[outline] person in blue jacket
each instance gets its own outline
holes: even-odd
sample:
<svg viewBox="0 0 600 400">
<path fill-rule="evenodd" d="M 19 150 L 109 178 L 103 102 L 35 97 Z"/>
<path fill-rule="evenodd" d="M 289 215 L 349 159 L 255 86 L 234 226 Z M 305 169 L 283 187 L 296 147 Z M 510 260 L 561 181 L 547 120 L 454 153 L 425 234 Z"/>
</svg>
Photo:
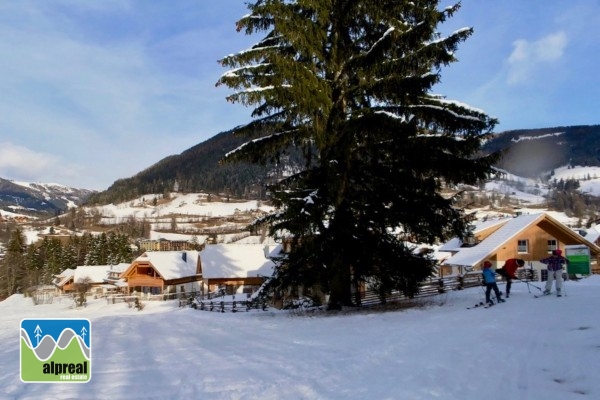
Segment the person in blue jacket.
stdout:
<svg viewBox="0 0 600 400">
<path fill-rule="evenodd" d="M 485 287 L 486 285 L 486 290 L 485 294 L 486 298 L 486 303 L 490 305 L 494 304 L 490 297 L 491 292 L 493 289 L 496 296 L 498 302 L 502 302 L 506 301 L 501 298 L 501 293 L 497 285 L 495 275 L 495 271 L 491 268 L 493 264 L 489 261 L 485 261 L 483 264 L 483 271 L 482 271 Z"/>
</svg>

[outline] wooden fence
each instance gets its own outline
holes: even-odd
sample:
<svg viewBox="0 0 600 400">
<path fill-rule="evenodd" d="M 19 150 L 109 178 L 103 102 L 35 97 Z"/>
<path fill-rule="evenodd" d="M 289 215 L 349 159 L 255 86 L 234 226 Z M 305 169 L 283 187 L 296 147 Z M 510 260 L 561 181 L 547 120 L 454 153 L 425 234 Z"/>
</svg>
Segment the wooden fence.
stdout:
<svg viewBox="0 0 600 400">
<path fill-rule="evenodd" d="M 198 310 L 223 312 L 228 311 L 232 312 L 258 310 L 266 311 L 268 306 L 265 300 L 247 298 L 235 299 L 235 296 L 225 296 L 213 298 L 207 298 L 203 299 L 199 296 L 180 300 L 180 306 L 188 306 Z"/>
<path fill-rule="evenodd" d="M 431 278 L 421 283 L 418 293 L 413 296 L 406 296 L 397 290 L 383 295 L 373 290 L 367 290 L 359 293 L 360 302 L 359 307 L 366 307 L 395 302 L 409 301 L 419 298 L 423 298 L 466 288 L 482 286 L 482 271 L 474 271 L 461 275 L 455 275 L 438 278 Z M 231 296 L 222 295 L 218 293 L 212 293 L 204 296 L 200 295 L 181 297 L 179 303 L 180 307 L 188 306 L 198 310 L 222 312 L 232 312 L 258 310 L 267 310 L 268 304 L 263 300 L 251 299 L 245 295 Z M 537 281 L 537 271 L 529 269 L 524 269 L 517 272 L 518 279 L 526 282 Z M 313 308 L 313 305 L 305 306 L 306 302 L 296 301 L 297 307 L 286 307 L 290 308 Z M 497 275 L 498 282 L 505 279 Z"/>
<path fill-rule="evenodd" d="M 368 290 L 360 293 L 360 302 L 359 306 L 365 307 L 395 302 L 409 301 L 416 298 L 422 298 L 436 295 L 456 290 L 460 290 L 471 287 L 482 286 L 482 275 L 481 271 L 473 271 L 462 275 L 453 275 L 440 278 L 431 278 L 421 283 L 419 290 L 414 296 L 408 297 L 398 291 L 388 293 L 383 296 L 379 293 L 372 290 Z M 517 279 L 526 282 L 537 281 L 537 271 L 529 269 L 517 270 Z M 496 275 L 497 281 L 504 281 L 503 277 Z"/>
</svg>

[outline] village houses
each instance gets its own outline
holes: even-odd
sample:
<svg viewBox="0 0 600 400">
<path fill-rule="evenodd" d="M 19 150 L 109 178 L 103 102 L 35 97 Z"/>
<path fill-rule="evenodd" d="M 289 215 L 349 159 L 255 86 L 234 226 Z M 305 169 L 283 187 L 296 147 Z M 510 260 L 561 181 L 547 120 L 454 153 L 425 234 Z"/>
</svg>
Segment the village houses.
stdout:
<svg viewBox="0 0 600 400">
<path fill-rule="evenodd" d="M 545 274 L 546 266 L 538 261 L 547 257 L 556 249 L 560 249 L 564 252 L 571 246 L 579 245 L 589 249 L 589 257 L 592 271 L 598 269 L 598 259 L 600 255 L 600 247 L 596 244 L 589 241 L 583 236 L 557 220 L 546 213 L 520 215 L 512 218 L 483 221 L 475 226 L 471 236 L 462 240 L 456 237 L 439 247 L 439 252 L 447 252 L 451 255 L 440 262 L 440 276 L 460 274 L 473 270 L 478 270 L 484 261 L 489 261 L 497 268 L 501 267 L 508 258 L 519 258 L 525 260 L 527 268 L 533 270 L 540 279 L 545 280 Z"/>
</svg>

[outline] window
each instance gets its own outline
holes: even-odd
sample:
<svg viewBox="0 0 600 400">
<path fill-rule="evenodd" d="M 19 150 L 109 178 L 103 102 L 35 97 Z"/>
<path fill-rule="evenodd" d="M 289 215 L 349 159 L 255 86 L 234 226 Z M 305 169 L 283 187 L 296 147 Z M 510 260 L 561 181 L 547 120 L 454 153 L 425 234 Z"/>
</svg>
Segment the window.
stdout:
<svg viewBox="0 0 600 400">
<path fill-rule="evenodd" d="M 553 239 L 549 239 L 547 242 L 547 247 L 548 253 L 552 253 L 552 251 L 558 249 L 558 245 L 557 240 Z"/>
<path fill-rule="evenodd" d="M 519 253 L 528 253 L 528 240 L 518 240 L 517 251 Z"/>
</svg>

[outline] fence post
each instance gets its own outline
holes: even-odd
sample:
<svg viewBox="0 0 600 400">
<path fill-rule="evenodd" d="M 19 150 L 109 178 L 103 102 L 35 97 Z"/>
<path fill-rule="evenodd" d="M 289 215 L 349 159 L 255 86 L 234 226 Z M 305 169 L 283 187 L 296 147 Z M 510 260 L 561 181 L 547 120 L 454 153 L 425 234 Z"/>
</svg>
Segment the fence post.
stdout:
<svg viewBox="0 0 600 400">
<path fill-rule="evenodd" d="M 443 279 L 441 277 L 438 281 L 439 288 L 438 289 L 438 293 L 440 293 L 440 294 L 445 292 L 444 283 Z"/>
</svg>

